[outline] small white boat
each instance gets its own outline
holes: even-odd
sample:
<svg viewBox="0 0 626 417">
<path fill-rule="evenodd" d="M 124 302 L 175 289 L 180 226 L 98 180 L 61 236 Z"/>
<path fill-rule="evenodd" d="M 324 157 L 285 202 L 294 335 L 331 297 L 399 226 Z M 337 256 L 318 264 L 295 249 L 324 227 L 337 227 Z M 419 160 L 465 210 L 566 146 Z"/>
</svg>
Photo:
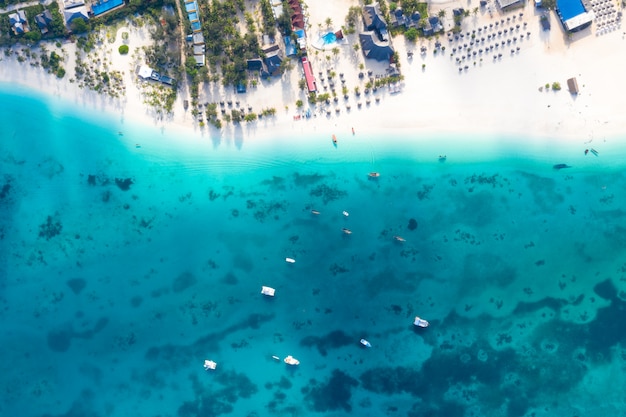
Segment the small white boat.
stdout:
<svg viewBox="0 0 626 417">
<path fill-rule="evenodd" d="M 371 348 L 371 346 L 370 342 L 365 339 L 361 339 L 360 342 L 362 345 L 368 348 Z"/>
<path fill-rule="evenodd" d="M 317 210 L 311 210 L 311 213 L 314 215 L 320 215 L 320 212 Z"/>
<path fill-rule="evenodd" d="M 205 360 L 204 363 L 204 369 L 207 370 L 215 370 L 217 365 L 216 362 L 215 362 L 211 360 Z"/>
<path fill-rule="evenodd" d="M 295 366 L 300 364 L 299 360 L 296 359 L 290 355 L 288 355 L 284 360 L 285 363 L 292 366 Z"/>
<path fill-rule="evenodd" d="M 285 261 L 288 263 L 294 263 L 296 262 L 295 259 L 287 257 L 286 259 L 285 257 Z"/>
<path fill-rule="evenodd" d="M 429 326 L 429 322 L 420 318 L 421 317 L 416 316 L 414 321 L 414 325 L 420 327 L 425 328 Z"/>
<path fill-rule="evenodd" d="M 351 230 L 346 228 L 342 228 L 342 232 L 345 234 L 349 234 L 348 235 L 352 234 L 352 231 Z"/>
<path fill-rule="evenodd" d="M 262 289 L 261 294 L 273 297 L 275 294 L 275 289 L 270 287 L 264 286 L 262 286 Z"/>
<path fill-rule="evenodd" d="M 347 216 L 348 218 L 349 214 L 348 212 L 344 210 L 342 213 L 346 218 Z"/>
<path fill-rule="evenodd" d="M 280 358 L 278 356 L 274 355 L 273 354 L 272 359 L 276 361 L 280 361 Z"/>
<path fill-rule="evenodd" d="M 393 236 L 394 240 L 398 241 L 399 242 L 405 242 L 406 240 L 400 236 Z"/>
</svg>

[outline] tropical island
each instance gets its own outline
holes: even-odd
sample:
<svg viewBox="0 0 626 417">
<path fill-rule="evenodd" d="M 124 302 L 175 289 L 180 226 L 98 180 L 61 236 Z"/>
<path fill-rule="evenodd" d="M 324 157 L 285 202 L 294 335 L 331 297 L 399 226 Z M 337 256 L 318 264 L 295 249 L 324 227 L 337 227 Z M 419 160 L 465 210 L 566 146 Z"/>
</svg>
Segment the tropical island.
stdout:
<svg viewBox="0 0 626 417">
<path fill-rule="evenodd" d="M 226 137 L 242 135 L 242 125 L 259 133 L 258 127 L 286 125 L 301 131 L 316 129 L 332 131 L 372 125 L 383 128 L 461 129 L 484 115 L 491 124 L 485 131 L 509 133 L 527 129 L 529 111 L 541 114 L 531 132 L 537 135 L 573 136 L 581 134 L 579 113 L 594 113 L 585 96 L 592 102 L 610 90 L 594 90 L 594 99 L 590 98 L 595 81 L 604 82 L 607 68 L 618 68 L 617 63 L 597 68 L 588 56 L 612 49 L 624 39 L 620 32 L 623 4 L 569 0 L 529 3 L 524 0 L 416 1 L 370 1 L 344 0 L 325 5 L 311 0 L 253 1 L 87 0 L 23 2 L 0 1 L 1 80 L 33 86 L 45 75 L 44 89 L 49 93 L 101 106 L 158 124 L 185 126 L 199 132 Z M 585 135 L 591 137 L 620 130 L 613 123 L 584 121 Z M 418 106 L 421 120 L 405 117 L 414 106 Z M 451 109 L 458 123 L 446 123 Z M 307 125 L 306 120 L 315 120 L 314 126 Z"/>
</svg>

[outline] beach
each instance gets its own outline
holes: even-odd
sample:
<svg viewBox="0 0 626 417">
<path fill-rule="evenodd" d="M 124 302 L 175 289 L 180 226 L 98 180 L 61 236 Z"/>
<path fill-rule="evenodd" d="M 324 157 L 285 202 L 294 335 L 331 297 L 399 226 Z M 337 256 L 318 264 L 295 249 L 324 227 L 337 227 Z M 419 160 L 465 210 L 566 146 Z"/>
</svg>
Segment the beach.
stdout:
<svg viewBox="0 0 626 417">
<path fill-rule="evenodd" d="M 109 51 L 90 55 L 121 73 L 126 92 L 121 100 L 80 88 L 69 73 L 60 80 L 9 55 L 0 54 L 0 115 L 0 294 L 3 358 L 0 362 L 0 415 L 29 417 L 72 416 L 365 416 L 570 417 L 574 415 L 623 415 L 626 406 L 618 388 L 624 384 L 626 344 L 622 321 L 626 300 L 624 252 L 624 102 L 620 81 L 622 36 L 619 30 L 596 36 L 595 27 L 568 38 L 553 19 L 550 33 L 540 30 L 538 14 L 531 4 L 505 15 L 480 12 L 464 21 L 464 32 L 510 17 L 518 40 L 495 34 L 505 48 L 483 53 L 483 60 L 456 65 L 461 41 L 438 37 L 445 49 L 434 53 L 436 38 L 410 45 L 395 37 L 403 79 L 399 91 L 385 87 L 366 95 L 359 77 L 361 56 L 347 43 L 336 58 L 311 51 L 314 74 L 342 73 L 349 90 L 360 85 L 362 94 L 321 108 L 296 109 L 295 100 L 307 98 L 299 88 L 299 69 L 240 94 L 215 85 L 200 92 L 200 103 L 225 101 L 225 108 L 277 108 L 275 116 L 218 129 L 200 126 L 179 95 L 170 115 L 144 105 L 146 86 L 136 80 L 135 69 L 141 58 L 132 49 L 149 43 L 146 28 L 118 27 L 114 41 L 99 45 Z M 308 3 L 311 33 L 330 16 L 338 27 L 352 0 Z M 65 66 L 72 69 L 75 43 L 46 47 L 66 56 Z M 460 2 L 430 4 L 433 15 L 442 7 L 449 17 Z M 129 32 L 130 55 L 117 54 L 123 32 Z M 363 71 L 384 75 L 387 66 L 368 62 Z M 576 77 L 580 93 L 567 92 L 567 79 Z"/>
<path fill-rule="evenodd" d="M 600 35 L 591 28 L 567 37 L 552 13 L 552 30 L 541 30 L 538 11 L 530 5 L 509 13 L 496 12 L 492 16 L 484 9 L 462 21 L 466 33 L 504 19 L 517 18 L 506 25 L 525 24 L 521 29 L 515 29 L 515 37 L 530 31 L 529 36 L 514 42 L 519 51 L 512 53 L 509 45 L 482 54 L 463 63 L 469 67 L 460 71 L 451 53 L 462 41 L 451 41 L 443 34 L 436 38 L 420 39 L 414 45 L 397 36 L 392 42 L 399 55 L 401 72 L 404 77 L 400 92 L 394 94 L 384 87 L 369 96 L 356 97 L 353 91 L 357 85 L 362 93 L 364 82 L 358 76 L 360 62 L 373 76 L 385 74 L 385 65 L 372 60 L 364 60 L 362 53 L 352 50 L 357 35 L 348 35 L 347 44 L 339 44 L 340 53 L 336 56 L 327 51 L 316 52 L 311 47 L 310 58 L 317 79 L 328 70 L 343 74 L 350 92 L 348 101 L 339 95 L 338 103 L 311 107 L 316 119 L 293 119 L 308 108 L 305 92 L 297 87 L 302 74 L 298 61 L 294 61 L 295 69 L 280 78 L 273 77 L 242 94 L 215 86 L 200 90 L 199 103 L 231 101 L 258 112 L 269 107 L 276 109 L 276 116 L 237 126 L 227 122 L 221 131 L 211 127 L 201 128 L 182 102 L 190 98 L 180 93 L 171 114 L 157 115 L 143 101 L 134 68 L 142 59 L 133 57 L 131 52 L 150 42 L 145 28 L 119 27 L 115 43 L 101 43 L 99 54 L 110 59 L 110 67 L 123 73 L 126 94 L 122 100 L 112 100 L 68 82 L 69 75 L 60 80 L 42 70 L 4 56 L 0 70 L 0 80 L 38 88 L 49 95 L 61 97 L 77 104 L 119 115 L 121 123 L 128 118 L 169 129 L 185 131 L 185 135 L 209 137 L 227 143 L 262 140 L 278 131 L 293 134 L 316 131 L 323 137 L 349 134 L 352 129 L 382 132 L 410 130 L 420 134 L 477 132 L 487 136 L 509 136 L 523 131 L 530 137 L 543 140 L 597 141 L 616 136 L 623 130 L 619 109 L 625 104 L 626 95 L 617 94 L 621 57 L 614 52 L 623 46 L 624 38 L 620 29 Z M 335 29 L 339 29 L 349 7 L 358 3 L 345 0 L 333 3 L 331 8 L 318 6 L 314 1 L 309 4 L 309 36 L 315 37 L 329 16 L 333 19 Z M 131 53 L 125 57 L 117 54 L 122 32 L 130 32 Z M 449 17 L 461 1 L 432 4 L 432 11 L 444 9 Z M 63 48 L 68 59 L 66 66 L 72 69 L 76 44 L 64 43 Z M 567 79 L 577 78 L 580 92 L 574 96 L 567 91 Z M 561 92 L 543 86 L 556 82 L 562 86 Z M 437 38 L 447 50 L 434 53 Z M 295 103 L 299 99 L 305 103 L 305 108 L 297 109 Z M 512 35 L 498 37 L 498 42 L 511 39 Z M 420 47 L 426 47 L 426 53 L 420 53 Z M 496 53 L 503 55 L 494 60 Z"/>
</svg>

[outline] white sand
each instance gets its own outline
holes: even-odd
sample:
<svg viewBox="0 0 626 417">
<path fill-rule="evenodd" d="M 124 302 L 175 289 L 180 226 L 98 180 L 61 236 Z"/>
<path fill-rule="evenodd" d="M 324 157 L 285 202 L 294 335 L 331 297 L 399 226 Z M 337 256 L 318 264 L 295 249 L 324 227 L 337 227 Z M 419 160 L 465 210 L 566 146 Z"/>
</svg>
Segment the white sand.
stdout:
<svg viewBox="0 0 626 417">
<path fill-rule="evenodd" d="M 338 46 L 340 53 L 337 57 L 328 51 L 316 52 L 312 47 L 309 52 L 320 91 L 325 92 L 318 73 L 331 68 L 337 73 L 344 73 L 350 99 L 344 100 L 339 79 L 335 79 L 339 100 L 322 112 L 320 104 L 314 108 L 315 118 L 295 120 L 297 99 L 307 102 L 305 93 L 297 87 L 302 74 L 299 61 L 293 60 L 294 69 L 280 78 L 259 82 L 258 88 L 249 88 L 247 94 L 236 94 L 232 89 L 212 84 L 201 89 L 200 102 L 239 101 L 244 108 L 251 107 L 256 114 L 265 108 L 276 108 L 277 116 L 236 127 L 226 123 L 221 132 L 211 127 L 200 128 L 189 110 L 182 109 L 186 93 L 179 94 L 173 115 L 158 117 L 143 102 L 134 71 L 133 51 L 150 42 L 145 30 L 123 28 L 118 31 L 115 43 L 105 42 L 97 47 L 99 56 L 110 58 L 110 68 L 124 72 L 127 96 L 121 101 L 112 100 L 69 83 L 72 73 L 75 44 L 64 44 L 68 74 L 61 80 L 1 54 L 0 81 L 23 84 L 72 101 L 78 105 L 103 109 L 121 115 L 122 120 L 129 117 L 189 136 L 191 132 L 225 141 L 270 138 L 281 133 L 292 136 L 301 132 L 318 132 L 322 135 L 350 135 L 351 128 L 376 133 L 404 132 L 414 134 L 416 138 L 445 134 L 490 138 L 512 136 L 522 136 L 539 147 L 543 139 L 555 140 L 600 141 L 622 134 L 626 126 L 622 112 L 626 104 L 626 96 L 621 78 L 625 57 L 619 53 L 625 42 L 621 29 L 597 36 L 595 25 L 568 40 L 555 16 L 551 14 L 552 30 L 546 33 L 539 28 L 539 16 L 530 4 L 523 9 L 491 17 L 484 11 L 464 19 L 463 30 L 467 31 L 516 14 L 515 23 L 526 22 L 530 38 L 484 54 L 482 62 L 467 61 L 469 68 L 460 72 L 450 53 L 453 46 L 444 34 L 438 37 L 447 51 L 433 54 L 434 38 L 410 44 L 401 37 L 394 38 L 393 45 L 398 52 L 404 80 L 401 93 L 393 94 L 382 88 L 375 95 L 356 97 L 353 88 L 358 85 L 363 93 L 365 81 L 358 78 L 360 62 L 375 74 L 384 74 L 386 65 L 363 58 L 363 54 L 352 49 L 359 35 L 347 36 L 348 44 Z M 325 30 L 327 17 L 332 18 L 334 30 L 341 28 L 349 7 L 358 5 L 357 0 L 326 1 L 308 0 L 309 36 L 317 36 L 320 23 Z M 471 10 L 478 5 L 478 0 L 470 2 L 441 2 L 431 5 L 431 15 L 444 8 L 450 22 L 453 8 L 461 6 Z M 130 31 L 131 54 L 121 57 L 117 51 L 123 31 Z M 573 96 L 567 90 L 566 80 L 577 76 L 580 94 Z M 564 88 L 560 91 L 539 91 L 539 87 L 556 81 Z M 493 56 L 498 51 L 504 56 L 494 61 Z M 515 45 L 521 47 L 518 53 L 510 54 Z M 411 61 L 407 57 L 407 50 L 415 52 Z M 420 54 L 420 46 L 428 47 L 425 55 Z M 522 19 L 517 17 L 520 11 L 525 12 Z"/>
</svg>

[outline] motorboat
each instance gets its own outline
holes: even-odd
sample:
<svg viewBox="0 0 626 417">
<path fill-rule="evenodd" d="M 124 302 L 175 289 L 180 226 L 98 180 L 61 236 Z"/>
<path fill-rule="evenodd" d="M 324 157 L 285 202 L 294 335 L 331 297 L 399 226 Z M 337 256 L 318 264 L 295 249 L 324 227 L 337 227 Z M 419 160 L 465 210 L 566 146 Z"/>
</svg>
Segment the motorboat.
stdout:
<svg viewBox="0 0 626 417">
<path fill-rule="evenodd" d="M 349 214 L 348 212 L 344 210 L 342 213 L 346 218 L 347 216 L 348 218 Z"/>
<path fill-rule="evenodd" d="M 316 210 L 311 210 L 311 213 L 314 215 L 320 215 L 320 212 Z"/>
<path fill-rule="evenodd" d="M 264 286 L 262 286 L 262 289 L 261 294 L 273 297 L 275 294 L 275 289 L 270 287 Z"/>
<path fill-rule="evenodd" d="M 285 257 L 285 261 L 288 263 L 294 263 L 296 262 L 295 259 L 287 257 L 286 259 Z"/>
<path fill-rule="evenodd" d="M 285 363 L 292 366 L 296 366 L 300 364 L 299 360 L 298 360 L 290 355 L 288 355 L 284 360 Z"/>
<path fill-rule="evenodd" d="M 215 362 L 211 360 L 205 360 L 204 363 L 204 369 L 207 370 L 215 370 L 217 365 L 216 362 Z"/>
<path fill-rule="evenodd" d="M 394 240 L 398 241 L 399 242 L 405 242 L 406 240 L 400 236 L 393 236 Z"/>
<path fill-rule="evenodd" d="M 378 178 L 380 177 L 380 173 L 376 172 L 370 172 L 368 175 L 369 178 Z"/>
<path fill-rule="evenodd" d="M 361 339 L 360 342 L 362 345 L 368 348 L 371 348 L 371 346 L 370 342 L 365 339 Z"/>
<path fill-rule="evenodd" d="M 414 325 L 420 327 L 425 328 L 429 326 L 429 322 L 425 320 L 420 318 L 421 317 L 416 316 L 414 321 Z"/>
<path fill-rule="evenodd" d="M 342 232 L 345 234 L 349 235 L 353 233 L 352 232 L 351 230 L 346 228 L 342 228 Z"/>
<path fill-rule="evenodd" d="M 276 361 L 280 361 L 280 358 L 278 356 L 274 355 L 272 355 L 272 359 Z"/>
</svg>

